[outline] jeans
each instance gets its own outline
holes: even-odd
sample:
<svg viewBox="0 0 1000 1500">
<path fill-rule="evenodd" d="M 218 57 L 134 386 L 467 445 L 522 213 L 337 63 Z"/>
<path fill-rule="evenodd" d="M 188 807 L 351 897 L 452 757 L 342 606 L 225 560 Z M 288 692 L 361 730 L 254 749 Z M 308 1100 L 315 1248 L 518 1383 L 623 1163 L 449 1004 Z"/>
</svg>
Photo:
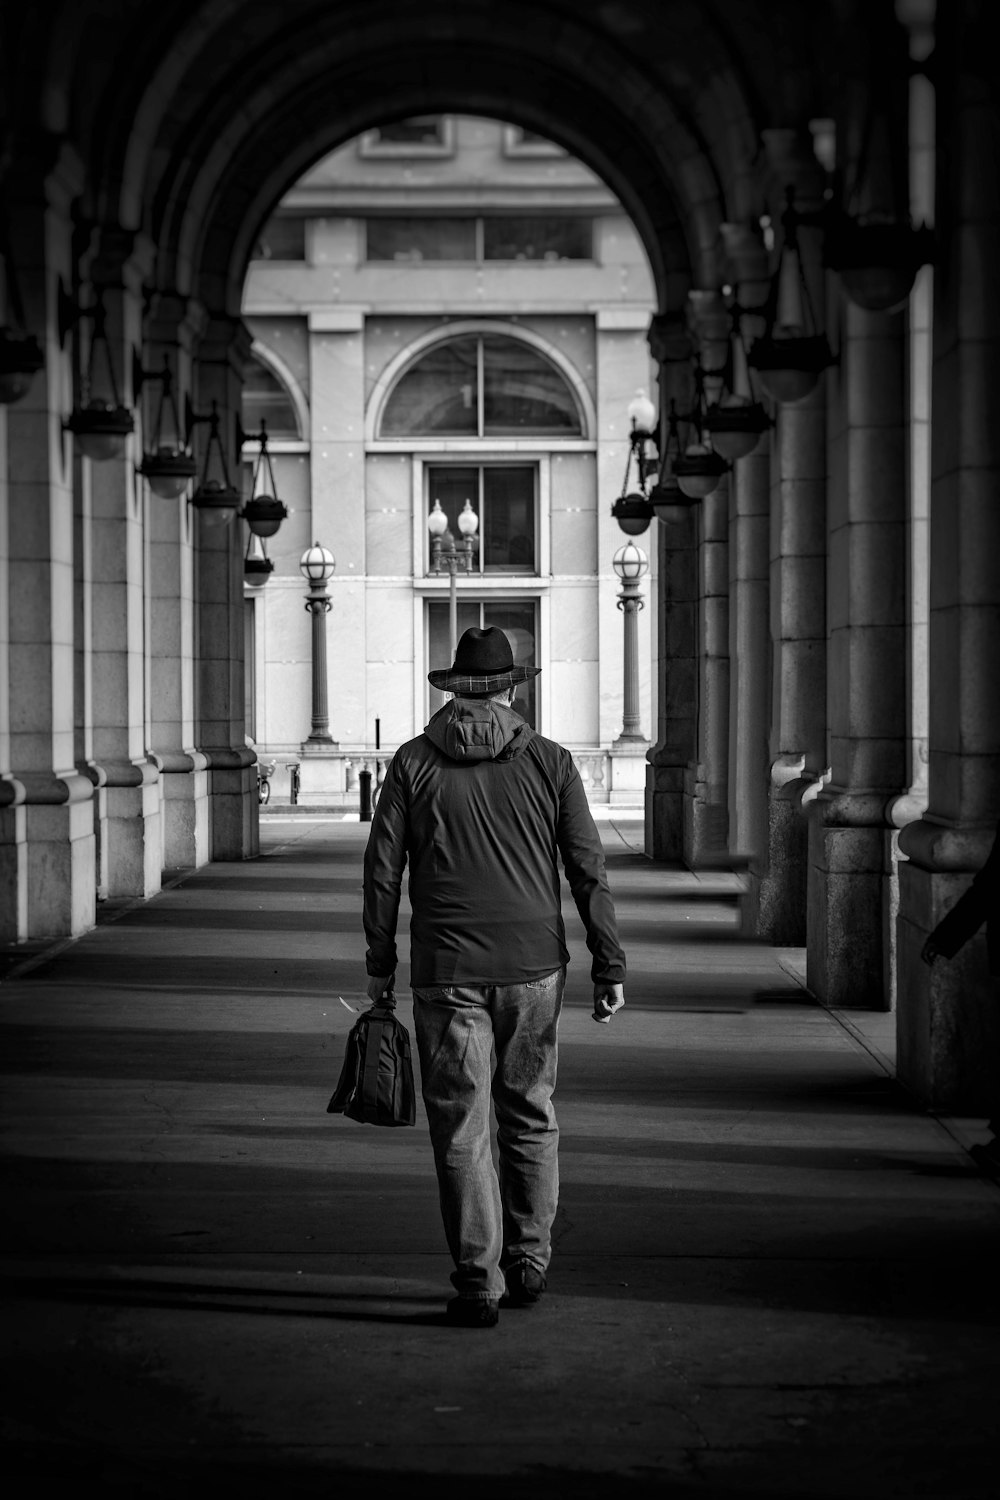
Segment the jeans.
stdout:
<svg viewBox="0 0 1000 1500">
<path fill-rule="evenodd" d="M 497 1299 L 505 1293 L 504 1269 L 522 1257 L 544 1272 L 551 1257 L 550 1233 L 558 1202 L 558 1130 L 552 1102 L 557 1070 L 557 1032 L 565 982 L 564 968 L 538 981 L 509 985 L 414 989 L 414 1022 L 421 1069 L 422 1094 L 429 1123 L 446 1238 L 455 1267 L 450 1279 L 461 1297 Z M 494 1166 L 490 1138 L 491 1095 L 497 1123 L 499 1178 Z"/>
</svg>

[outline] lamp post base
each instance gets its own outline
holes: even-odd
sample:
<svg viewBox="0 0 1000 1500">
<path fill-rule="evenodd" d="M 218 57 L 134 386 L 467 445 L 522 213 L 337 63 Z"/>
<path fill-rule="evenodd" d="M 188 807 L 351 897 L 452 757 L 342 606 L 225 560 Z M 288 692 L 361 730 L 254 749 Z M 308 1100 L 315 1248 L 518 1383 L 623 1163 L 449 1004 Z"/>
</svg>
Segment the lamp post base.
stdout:
<svg viewBox="0 0 1000 1500">
<path fill-rule="evenodd" d="M 609 801 L 611 805 L 644 806 L 647 762 L 646 755 L 650 747 L 649 741 L 640 735 L 633 736 L 622 734 L 610 747 L 610 778 Z"/>
</svg>

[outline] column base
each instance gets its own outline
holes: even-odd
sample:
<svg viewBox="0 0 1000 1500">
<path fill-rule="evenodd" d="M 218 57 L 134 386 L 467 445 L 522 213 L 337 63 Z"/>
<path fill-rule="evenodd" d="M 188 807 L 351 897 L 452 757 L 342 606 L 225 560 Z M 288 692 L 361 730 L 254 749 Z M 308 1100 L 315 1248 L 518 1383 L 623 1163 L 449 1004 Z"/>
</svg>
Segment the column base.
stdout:
<svg viewBox="0 0 1000 1500">
<path fill-rule="evenodd" d="M 0 805 L 0 946 L 26 941 L 28 922 L 26 819 L 24 806 L 6 802 Z M 0 796 L 18 794 L 21 789 L 5 781 L 0 781 Z"/>
<path fill-rule="evenodd" d="M 84 771 L 97 787 L 99 894 L 107 898 L 148 897 L 160 889 L 163 864 L 161 802 L 158 784 L 159 772 L 154 762 L 128 762 L 88 764 Z"/>
<path fill-rule="evenodd" d="M 898 1079 L 930 1110 L 969 1117 L 995 1117 L 1000 1111 L 1000 981 L 989 976 L 984 932 L 974 936 L 952 960 L 938 959 L 931 968 L 919 957 L 927 936 L 968 887 L 972 872 L 927 870 L 909 861 L 899 862 L 900 904 L 897 931 L 898 999 L 896 1017 Z"/>
<path fill-rule="evenodd" d="M 891 1008 L 888 919 L 884 900 L 886 873 L 889 866 L 891 831 L 883 825 L 829 826 L 824 820 L 826 804 L 822 793 L 810 806 L 807 821 L 808 859 L 807 886 L 807 986 L 826 1006 L 886 1011 Z M 838 816 L 842 816 L 848 797 L 838 794 Z"/>
<path fill-rule="evenodd" d="M 729 866 L 728 831 L 728 806 L 703 775 L 703 766 L 687 766 L 684 775 L 684 859 L 691 869 L 716 869 Z"/>
<path fill-rule="evenodd" d="M 207 760 L 198 752 L 177 752 L 156 755 L 154 759 L 160 773 L 162 855 L 164 868 L 173 870 L 195 868 L 207 863 L 209 856 L 209 810 Z"/>
<path fill-rule="evenodd" d="M 683 862 L 684 836 L 684 778 L 683 767 L 676 765 L 661 765 L 650 761 L 646 768 L 645 803 L 645 852 L 654 860 L 666 862 Z"/>
<path fill-rule="evenodd" d="M 766 871 L 755 884 L 758 913 L 757 935 L 770 945 L 781 947 L 805 947 L 807 939 L 807 911 L 808 827 L 793 798 L 785 796 L 785 787 L 771 786 L 768 802 L 768 847 Z"/>
<path fill-rule="evenodd" d="M 93 792 L 90 781 L 74 772 L 60 777 L 49 775 L 23 776 L 26 792 L 24 808 L 26 919 L 24 935 L 26 940 L 75 937 L 93 928 L 96 918 L 97 887 Z"/>
<path fill-rule="evenodd" d="M 210 860 L 231 861 L 253 858 L 259 853 L 259 817 L 258 784 L 255 753 L 248 749 L 214 749 L 203 746 L 202 751 L 208 766 L 209 806 L 209 856 Z"/>
<path fill-rule="evenodd" d="M 613 806 L 643 806 L 645 793 L 646 754 L 650 744 L 641 736 L 620 736 L 610 747 L 610 786 L 608 802 Z"/>
</svg>

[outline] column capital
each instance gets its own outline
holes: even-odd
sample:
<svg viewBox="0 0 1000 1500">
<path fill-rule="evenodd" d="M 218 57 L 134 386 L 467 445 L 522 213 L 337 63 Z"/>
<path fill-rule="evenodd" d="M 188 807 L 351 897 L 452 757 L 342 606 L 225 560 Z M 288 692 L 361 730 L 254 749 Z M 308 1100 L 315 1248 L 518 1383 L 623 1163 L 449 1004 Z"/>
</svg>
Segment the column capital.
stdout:
<svg viewBox="0 0 1000 1500">
<path fill-rule="evenodd" d="M 719 228 L 725 254 L 726 268 L 731 281 L 738 287 L 740 304 L 745 307 L 762 306 L 766 301 L 770 284 L 770 271 L 767 252 L 762 236 L 756 226 L 748 223 L 722 223 Z"/>
<path fill-rule="evenodd" d="M 762 130 L 765 157 L 768 173 L 772 212 L 783 208 L 785 191 L 789 188 L 794 188 L 798 207 L 805 211 L 820 207 L 823 200 L 824 173 L 813 151 L 812 138 L 808 132 L 797 128 L 779 128 Z"/>
<path fill-rule="evenodd" d="M 253 363 L 251 332 L 243 319 L 206 311 L 203 333 L 197 347 L 197 357 L 200 364 L 216 364 L 228 366 L 241 378 Z"/>
<path fill-rule="evenodd" d="M 683 312 L 678 311 L 655 315 L 651 320 L 647 334 L 647 340 L 652 358 L 660 364 L 687 362 L 691 352 L 691 337 Z"/>
</svg>

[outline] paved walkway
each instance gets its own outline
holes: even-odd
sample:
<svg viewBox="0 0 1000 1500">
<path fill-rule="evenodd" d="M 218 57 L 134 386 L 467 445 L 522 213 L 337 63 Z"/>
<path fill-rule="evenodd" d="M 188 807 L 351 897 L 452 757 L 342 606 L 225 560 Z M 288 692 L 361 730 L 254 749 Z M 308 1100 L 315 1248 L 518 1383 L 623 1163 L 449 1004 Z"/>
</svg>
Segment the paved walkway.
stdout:
<svg viewBox="0 0 1000 1500">
<path fill-rule="evenodd" d="M 536 1310 L 504 1313 L 496 1331 L 449 1329 L 441 1313 L 450 1290 L 425 1127 L 384 1132 L 325 1113 L 363 981 L 358 885 L 366 825 L 291 815 L 264 818 L 262 858 L 182 876 L 152 902 L 109 910 L 93 934 L 10 965 L 0 995 L 4 1071 L 5 1473 L 17 1497 L 56 1479 L 69 1497 L 410 1496 L 422 1476 L 434 1476 L 431 1493 L 494 1500 L 621 1496 L 975 1500 L 995 1493 L 999 1189 L 978 1173 L 953 1131 L 915 1109 L 887 1075 L 861 1017 L 837 1018 L 811 1002 L 796 977 L 796 956 L 740 939 L 731 882 L 656 867 L 642 856 L 635 824 L 601 821 L 630 969 L 627 1007 L 609 1028 L 590 1021 L 587 954 L 571 907 L 572 954 L 558 1092 L 563 1185 L 549 1295 Z M 412 1017 L 402 982 L 400 1015 Z"/>
</svg>

